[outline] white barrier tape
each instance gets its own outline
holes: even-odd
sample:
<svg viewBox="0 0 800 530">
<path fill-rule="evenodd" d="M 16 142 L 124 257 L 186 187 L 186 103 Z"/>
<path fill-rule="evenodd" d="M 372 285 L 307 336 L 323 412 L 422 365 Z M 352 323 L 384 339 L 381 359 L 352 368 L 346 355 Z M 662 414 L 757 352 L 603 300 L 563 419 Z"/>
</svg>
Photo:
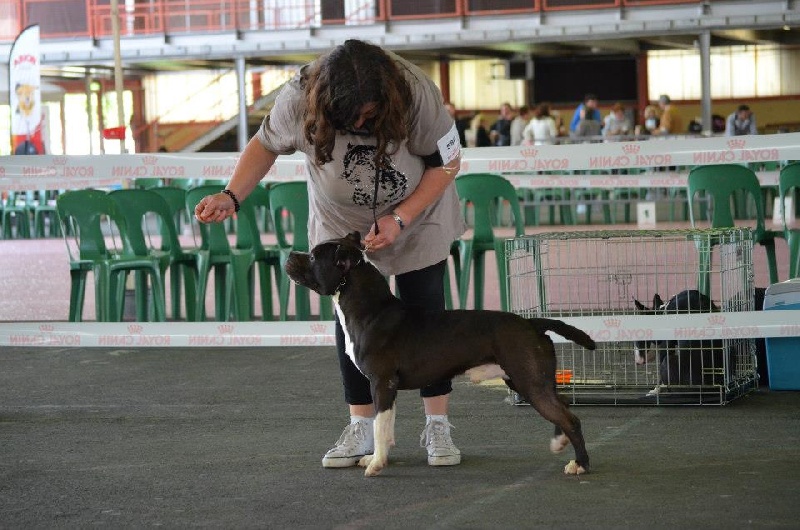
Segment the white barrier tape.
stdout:
<svg viewBox="0 0 800 530">
<path fill-rule="evenodd" d="M 590 188 L 607 189 L 632 188 L 678 188 L 685 189 L 688 184 L 688 172 L 650 172 L 637 175 L 576 175 L 572 174 L 558 175 L 504 175 L 515 188 L 557 188 L 580 189 Z M 780 171 L 758 171 L 756 174 L 762 187 L 778 186 Z"/>
<path fill-rule="evenodd" d="M 461 173 L 489 172 L 500 173 L 570 172 L 588 170 L 610 170 L 734 163 L 749 163 L 800 160 L 800 132 L 758 136 L 660 139 L 656 140 L 562 145 L 468 148 L 463 150 Z M 0 191 L 19 191 L 35 189 L 74 189 L 120 185 L 129 179 L 144 178 L 217 179 L 227 180 L 231 176 L 239 155 L 235 153 L 194 153 L 190 154 L 156 154 L 64 156 L 53 155 L 9 156 L 0 158 Z M 663 187 L 684 186 L 685 182 L 671 181 L 667 174 L 656 173 L 649 176 L 614 176 L 592 175 L 581 176 L 572 185 L 552 184 L 549 177 L 543 179 L 543 187 Z M 269 181 L 304 180 L 307 175 L 305 156 L 301 154 L 279 157 L 267 176 Z M 651 178 L 666 179 L 658 184 L 649 183 Z"/>
<path fill-rule="evenodd" d="M 334 324 L 331 320 L 318 322 L 152 323 L 0 323 L 0 347 L 159 347 L 256 347 L 295 346 L 310 347 L 335 345 Z M 562 318 L 562 320 L 583 330 L 598 342 L 650 340 L 695 340 L 778 337 L 783 338 L 800 337 L 800 310 L 765 311 L 672 315 L 623 315 Z M 553 333 L 554 342 L 568 342 Z"/>
</svg>

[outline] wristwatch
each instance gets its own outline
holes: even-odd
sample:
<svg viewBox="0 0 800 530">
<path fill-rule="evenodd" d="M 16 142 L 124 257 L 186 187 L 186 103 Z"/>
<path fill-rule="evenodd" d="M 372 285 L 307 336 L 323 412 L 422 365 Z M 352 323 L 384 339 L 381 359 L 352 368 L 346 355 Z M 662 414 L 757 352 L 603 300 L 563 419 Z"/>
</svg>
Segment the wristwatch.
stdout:
<svg viewBox="0 0 800 530">
<path fill-rule="evenodd" d="M 391 214 L 394 219 L 402 231 L 405 227 L 405 224 L 400 216 L 394 211 Z"/>
</svg>

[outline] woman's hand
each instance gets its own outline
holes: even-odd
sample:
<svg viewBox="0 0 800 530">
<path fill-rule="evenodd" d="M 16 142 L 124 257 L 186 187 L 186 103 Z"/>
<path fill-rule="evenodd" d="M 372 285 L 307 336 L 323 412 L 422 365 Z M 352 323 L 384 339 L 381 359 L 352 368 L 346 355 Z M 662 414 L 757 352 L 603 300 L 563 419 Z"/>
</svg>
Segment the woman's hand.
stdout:
<svg viewBox="0 0 800 530">
<path fill-rule="evenodd" d="M 369 233 L 364 238 L 364 244 L 366 252 L 372 252 L 384 249 L 392 245 L 400 233 L 401 229 L 397 222 L 392 215 L 384 215 L 377 220 L 379 230 L 377 236 L 375 233 L 375 225 L 372 226 Z"/>
<path fill-rule="evenodd" d="M 197 205 L 194 212 L 196 218 L 202 223 L 220 222 L 232 216 L 235 212 L 235 205 L 233 199 L 226 194 L 220 192 L 215 194 L 204 197 Z"/>
</svg>

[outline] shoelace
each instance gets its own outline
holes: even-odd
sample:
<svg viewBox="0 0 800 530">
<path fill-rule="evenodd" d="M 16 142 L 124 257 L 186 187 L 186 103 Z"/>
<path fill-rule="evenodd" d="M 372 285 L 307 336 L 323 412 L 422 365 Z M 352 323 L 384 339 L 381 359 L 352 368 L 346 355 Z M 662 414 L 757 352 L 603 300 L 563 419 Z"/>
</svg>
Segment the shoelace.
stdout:
<svg viewBox="0 0 800 530">
<path fill-rule="evenodd" d="M 420 435 L 420 447 L 425 448 L 429 445 L 446 446 L 448 447 L 453 446 L 452 440 L 447 437 L 447 428 L 454 429 L 453 425 L 448 422 L 442 422 L 436 421 L 428 424 Z"/>
<path fill-rule="evenodd" d="M 352 444 L 355 445 L 362 441 L 366 438 L 366 425 L 358 421 L 358 423 L 350 424 L 342 434 L 336 444 L 337 447 L 344 444 L 346 440 L 352 435 L 351 441 L 356 443 Z"/>
</svg>

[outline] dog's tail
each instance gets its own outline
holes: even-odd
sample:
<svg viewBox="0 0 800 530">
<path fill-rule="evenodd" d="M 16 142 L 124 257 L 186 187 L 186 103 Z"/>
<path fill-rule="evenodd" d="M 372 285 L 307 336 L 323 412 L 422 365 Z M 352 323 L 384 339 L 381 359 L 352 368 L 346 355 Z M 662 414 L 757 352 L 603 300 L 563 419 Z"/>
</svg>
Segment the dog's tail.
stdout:
<svg viewBox="0 0 800 530">
<path fill-rule="evenodd" d="M 541 333 L 547 331 L 551 331 L 582 346 L 587 349 L 592 350 L 596 350 L 596 342 L 587 334 L 581 330 L 560 320 L 544 318 L 532 318 L 527 320 Z"/>
</svg>

